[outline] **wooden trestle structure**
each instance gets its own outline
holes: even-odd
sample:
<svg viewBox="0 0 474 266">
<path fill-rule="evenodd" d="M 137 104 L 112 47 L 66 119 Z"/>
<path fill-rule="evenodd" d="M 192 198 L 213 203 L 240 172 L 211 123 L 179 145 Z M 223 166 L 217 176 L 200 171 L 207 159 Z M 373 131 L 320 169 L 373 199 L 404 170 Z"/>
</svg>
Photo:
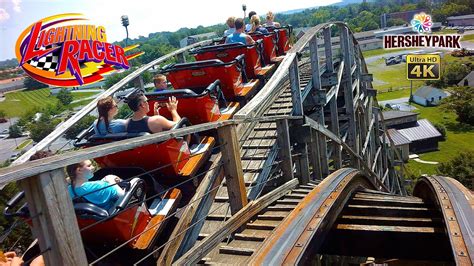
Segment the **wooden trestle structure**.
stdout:
<svg viewBox="0 0 474 266">
<path fill-rule="evenodd" d="M 48 265 L 83 265 L 87 263 L 72 204 L 67 193 L 63 167 L 84 160 L 131 149 L 196 132 L 216 130 L 218 142 L 222 145 L 219 152 L 212 156 L 210 169 L 202 180 L 193 198 L 184 210 L 167 243 L 157 254 L 158 264 L 277 264 L 316 263 L 355 256 L 388 259 L 435 261 L 468 265 L 474 263 L 472 193 L 453 180 L 439 177 L 425 177 L 417 184 L 414 196 L 406 196 L 403 180 L 403 165 L 387 134 L 371 83 L 373 77 L 368 72 L 359 46 L 346 24 L 334 22 L 321 24 L 310 29 L 292 48 L 260 91 L 229 121 L 208 123 L 112 143 L 62 154 L 32 162 L 25 163 L 36 150 L 44 149 L 96 106 L 97 98 L 20 158 L 13 166 L 0 170 L 0 185 L 19 180 L 24 189 L 33 219 L 33 230 Z M 181 49 L 145 65 L 102 94 L 98 98 L 110 95 L 148 69 L 174 56 L 184 59 L 183 54 L 191 48 L 210 43 L 202 42 Z M 330 42 L 334 36 L 340 41 L 336 46 Z M 376 239 L 392 239 L 384 242 Z"/>
</svg>

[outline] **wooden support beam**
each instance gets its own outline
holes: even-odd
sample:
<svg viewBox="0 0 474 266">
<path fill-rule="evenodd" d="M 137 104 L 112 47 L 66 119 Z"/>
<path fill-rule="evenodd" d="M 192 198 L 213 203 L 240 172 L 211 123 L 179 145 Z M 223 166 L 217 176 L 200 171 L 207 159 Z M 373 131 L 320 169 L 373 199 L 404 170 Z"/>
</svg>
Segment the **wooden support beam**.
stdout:
<svg viewBox="0 0 474 266">
<path fill-rule="evenodd" d="M 341 31 L 341 43 L 343 55 L 344 63 L 344 75 L 346 80 L 344 93 L 345 105 L 345 109 L 348 116 L 349 120 L 348 136 L 346 141 L 351 148 L 359 155 L 359 151 L 357 143 L 356 125 L 356 121 L 354 109 L 354 103 L 353 93 L 352 89 L 354 84 L 353 83 L 352 71 L 353 63 L 353 53 L 351 53 L 350 49 L 352 42 L 351 37 L 349 34 L 348 28 L 344 27 L 340 27 Z M 358 162 L 354 161 L 354 165 Z"/>
<path fill-rule="evenodd" d="M 295 179 L 292 180 L 256 200 L 251 202 L 240 211 L 229 219 L 222 227 L 206 238 L 190 250 L 172 265 L 193 265 L 206 255 L 226 237 L 246 223 L 255 215 L 279 198 L 286 194 L 292 189 L 298 185 L 298 181 Z"/>
<path fill-rule="evenodd" d="M 57 169 L 21 180 L 20 183 L 25 193 L 26 198 L 30 214 L 33 218 L 33 235 L 37 237 L 39 242 L 40 250 L 46 251 L 43 255 L 46 265 L 87 265 L 87 260 L 71 198 L 67 189 L 65 172 L 61 169 Z"/>
<path fill-rule="evenodd" d="M 218 189 L 215 189 L 221 184 L 224 175 L 223 168 L 216 166 L 222 163 L 222 156 L 218 154 L 214 162 L 211 166 L 212 170 L 207 173 L 206 174 L 201 182 L 189 204 L 185 209 L 181 216 L 170 237 L 169 238 L 174 240 L 166 244 L 162 251 L 157 264 L 160 265 L 170 265 L 174 260 L 179 250 L 185 241 L 185 237 L 192 234 L 193 231 L 198 231 L 200 230 L 195 230 L 196 224 L 191 230 L 186 233 L 182 233 L 185 231 L 191 226 L 196 218 L 194 217 L 201 215 L 206 215 L 200 212 L 208 213 L 200 208 L 199 207 L 203 205 L 202 202 L 210 197 L 212 203 L 212 200 L 217 193 Z"/>
<path fill-rule="evenodd" d="M 308 153 L 308 144 L 306 143 L 299 143 L 296 147 L 297 152 L 302 154 L 301 155 L 296 161 L 295 159 L 296 165 L 296 174 L 301 184 L 307 184 L 310 180 L 309 158 Z"/>
<path fill-rule="evenodd" d="M 300 83 L 298 65 L 297 57 L 295 57 L 289 68 L 289 73 L 291 92 L 292 96 L 293 110 L 292 114 L 298 116 L 302 116 L 303 114 L 303 104 L 301 94 Z"/>
<path fill-rule="evenodd" d="M 278 153 L 279 159 L 281 162 L 280 166 L 283 173 L 283 182 L 287 182 L 294 178 L 293 169 L 293 162 L 291 154 L 291 148 L 289 131 L 288 120 L 279 120 L 275 123 L 277 124 L 277 129 L 278 137 L 277 135 L 278 149 L 279 147 Z"/>
<path fill-rule="evenodd" d="M 326 97 L 326 92 L 321 87 L 321 79 L 319 73 L 320 73 L 319 60 L 317 48 L 318 46 L 318 40 L 315 35 L 311 40 L 309 45 L 310 49 L 311 63 L 312 78 L 313 84 L 313 94 L 317 96 L 316 107 L 316 113 L 315 111 L 316 120 L 323 128 L 325 124 L 324 115 L 324 106 L 326 102 L 325 95 Z M 321 134 L 316 133 L 314 136 L 316 141 L 318 142 L 313 148 L 317 147 L 317 150 L 313 151 L 313 155 L 317 155 L 317 159 L 318 163 L 314 162 L 313 168 L 317 165 L 320 166 L 316 169 L 312 169 L 316 172 L 317 170 L 317 176 L 321 178 L 329 174 L 329 171 L 327 155 L 327 146 L 325 137 Z"/>
<path fill-rule="evenodd" d="M 338 114 L 337 107 L 337 97 L 334 97 L 330 102 L 331 121 L 330 126 L 331 130 L 338 138 L 340 137 L 339 128 Z M 340 146 L 336 141 L 332 141 L 333 149 L 332 157 L 334 162 L 334 165 L 335 169 L 340 169 L 342 166 L 342 156 Z"/>
<path fill-rule="evenodd" d="M 320 158 L 320 152 L 319 139 L 318 135 L 316 131 L 310 128 L 311 140 L 309 145 L 309 149 L 311 162 L 313 169 L 313 173 L 314 177 L 318 180 L 322 180 L 323 176 L 321 168 L 322 168 Z"/>
<path fill-rule="evenodd" d="M 375 120 L 373 117 L 370 122 L 370 123 L 369 127 L 365 136 L 365 139 L 362 151 L 362 155 L 364 155 L 366 152 L 367 146 L 369 142 L 371 135 L 372 129 L 374 125 Z"/>
<path fill-rule="evenodd" d="M 240 148 L 235 125 L 231 125 L 222 127 L 217 130 L 219 138 L 223 146 L 221 150 L 228 193 L 229 193 L 229 201 L 232 215 L 236 213 L 248 203 L 243 174 L 241 159 Z"/>
<path fill-rule="evenodd" d="M 331 27 L 327 27 L 323 29 L 324 39 L 325 52 L 326 64 L 326 70 L 329 72 L 334 72 L 334 68 L 332 54 L 331 34 Z"/>
</svg>

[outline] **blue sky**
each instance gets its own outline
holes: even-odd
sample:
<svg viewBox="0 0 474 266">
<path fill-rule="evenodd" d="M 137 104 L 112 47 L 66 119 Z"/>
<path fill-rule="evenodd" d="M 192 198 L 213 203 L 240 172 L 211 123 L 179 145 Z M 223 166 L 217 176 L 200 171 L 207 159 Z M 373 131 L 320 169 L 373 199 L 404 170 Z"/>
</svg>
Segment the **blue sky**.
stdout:
<svg viewBox="0 0 474 266">
<path fill-rule="evenodd" d="M 284 0 L 256 0 L 252 2 L 243 0 L 231 1 L 217 1 L 205 0 L 195 1 L 119 0 L 114 1 L 110 0 L 97 1 L 89 0 L 0 0 L 0 60 L 14 58 L 14 45 L 19 34 L 29 25 L 44 17 L 64 13 L 82 13 L 95 25 L 101 25 L 106 28 L 108 41 L 113 42 L 125 38 L 125 31 L 120 22 L 121 15 L 127 14 L 130 20 L 129 33 L 131 38 L 135 38 L 141 35 L 146 37 L 150 32 L 169 31 L 174 31 L 182 27 L 195 27 L 200 25 L 207 26 L 224 22 L 228 16 L 243 16 L 241 7 L 244 2 L 247 6 L 247 12 L 253 10 L 262 15 L 268 11 L 276 12 L 332 4 L 341 0 L 323 0 L 319 1 L 303 0 L 292 1 Z"/>
</svg>

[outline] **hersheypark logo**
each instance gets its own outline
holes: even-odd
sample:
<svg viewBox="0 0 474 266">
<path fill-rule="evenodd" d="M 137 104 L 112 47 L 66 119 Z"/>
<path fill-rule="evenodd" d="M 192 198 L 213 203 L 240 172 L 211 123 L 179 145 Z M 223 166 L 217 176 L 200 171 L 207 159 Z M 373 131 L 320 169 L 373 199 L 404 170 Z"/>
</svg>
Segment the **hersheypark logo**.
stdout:
<svg viewBox="0 0 474 266">
<path fill-rule="evenodd" d="M 413 30 L 419 33 L 427 33 L 431 32 L 431 28 L 433 24 L 432 19 L 431 21 L 431 16 L 424 13 L 419 13 L 418 15 L 417 13 L 411 21 L 411 24 L 413 28 Z"/>
<path fill-rule="evenodd" d="M 436 35 L 431 32 L 433 25 L 432 17 L 428 14 L 423 13 L 419 13 L 414 15 L 413 19 L 411 21 L 412 30 L 419 34 L 408 34 L 410 33 L 391 35 L 390 34 L 384 35 L 383 41 L 385 49 L 414 48 L 431 48 L 450 49 L 461 48 L 460 41 L 462 36 L 453 34 L 445 35 Z"/>
</svg>

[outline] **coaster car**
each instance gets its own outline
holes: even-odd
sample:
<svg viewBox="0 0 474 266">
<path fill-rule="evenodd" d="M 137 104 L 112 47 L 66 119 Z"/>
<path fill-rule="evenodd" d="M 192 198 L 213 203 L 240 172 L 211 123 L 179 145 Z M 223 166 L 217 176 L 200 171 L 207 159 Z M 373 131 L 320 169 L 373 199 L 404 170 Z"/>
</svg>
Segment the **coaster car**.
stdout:
<svg viewBox="0 0 474 266">
<path fill-rule="evenodd" d="M 237 112 L 240 106 L 238 102 L 227 102 L 220 88 L 220 81 L 216 80 L 201 92 L 197 89 L 192 90 L 188 89 L 168 90 L 157 92 L 147 93 L 148 103 L 150 107 L 150 111 L 148 115 L 153 115 L 155 102 L 156 103 L 163 107 L 159 109 L 159 114 L 171 120 L 171 115 L 165 105 L 168 101 L 168 98 L 172 96 L 176 97 L 179 102 L 177 112 L 182 116 L 187 118 L 194 125 L 208 122 L 228 120 Z"/>
<path fill-rule="evenodd" d="M 224 62 L 230 62 L 243 53 L 245 62 L 245 72 L 248 78 L 253 79 L 267 78 L 276 69 L 275 65 L 267 65 L 265 66 L 263 58 L 263 45 L 262 40 L 259 40 L 254 44 L 249 45 L 240 43 L 235 43 L 212 45 L 191 49 L 189 54 L 193 54 L 197 61 L 218 59 Z"/>
<path fill-rule="evenodd" d="M 113 173 L 129 181 L 120 182 L 119 184 L 125 191 L 124 195 L 120 197 L 110 209 L 105 209 L 89 202 L 83 197 L 74 199 L 73 204 L 81 234 L 85 245 L 116 246 L 132 239 L 127 245 L 131 248 L 138 249 L 150 249 L 153 245 L 165 227 L 167 222 L 167 217 L 173 214 L 181 198 L 181 191 L 176 188 L 164 191 L 163 188 L 148 207 L 145 203 L 145 195 L 146 185 L 143 179 L 131 176 L 127 176 L 125 172 L 120 171 Z M 15 195 L 6 205 L 4 212 L 5 217 L 9 218 L 18 217 L 27 220 L 31 226 L 31 220 L 26 202 L 19 209 L 18 206 L 23 201 L 24 193 L 23 191 Z M 100 174 L 101 169 L 95 173 L 95 179 Z M 140 175 L 146 176 L 145 171 L 141 170 Z"/>
<path fill-rule="evenodd" d="M 273 64 L 278 63 L 285 57 L 281 56 L 277 57 L 277 52 L 276 54 L 278 39 L 277 41 L 277 36 L 278 36 L 276 32 L 270 32 L 267 34 L 260 33 L 258 32 L 254 32 L 256 33 L 251 33 L 250 35 L 255 41 L 262 40 L 263 44 L 263 56 L 266 64 Z"/>
<path fill-rule="evenodd" d="M 290 37 L 293 30 L 293 27 L 290 25 L 289 25 L 277 28 L 273 27 L 267 27 L 267 29 L 271 32 L 276 32 L 277 34 L 277 47 L 276 53 L 277 51 L 277 56 L 281 56 L 286 54 L 287 51 L 291 48 L 290 41 Z"/>
<path fill-rule="evenodd" d="M 221 89 L 226 99 L 233 100 L 241 100 L 250 98 L 256 91 L 259 81 L 257 80 L 247 80 L 244 69 L 244 55 L 239 55 L 229 62 L 224 62 L 218 59 L 208 60 L 187 63 L 173 64 L 167 65 L 160 71 L 164 74 L 166 74 L 168 79 L 172 84 L 175 89 L 196 89 L 201 90 L 218 79 L 221 85 Z"/>
<path fill-rule="evenodd" d="M 173 138 L 159 143 L 151 144 L 129 150 L 95 158 L 95 160 L 102 168 L 109 167 L 117 167 L 124 166 L 141 168 L 147 171 L 151 171 L 154 176 L 158 178 L 159 182 L 165 184 L 170 184 L 177 181 L 175 177 L 180 177 L 185 178 L 194 175 L 196 172 L 209 157 L 215 142 L 213 137 L 206 136 L 201 138 L 196 134 L 192 134 L 192 140 L 191 145 L 181 137 Z M 77 147 L 89 147 L 131 138 L 147 135 L 150 133 L 121 133 L 102 135 L 92 135 L 94 131 L 80 134 L 74 144 Z M 186 118 L 182 118 L 171 130 L 191 125 Z"/>
</svg>

